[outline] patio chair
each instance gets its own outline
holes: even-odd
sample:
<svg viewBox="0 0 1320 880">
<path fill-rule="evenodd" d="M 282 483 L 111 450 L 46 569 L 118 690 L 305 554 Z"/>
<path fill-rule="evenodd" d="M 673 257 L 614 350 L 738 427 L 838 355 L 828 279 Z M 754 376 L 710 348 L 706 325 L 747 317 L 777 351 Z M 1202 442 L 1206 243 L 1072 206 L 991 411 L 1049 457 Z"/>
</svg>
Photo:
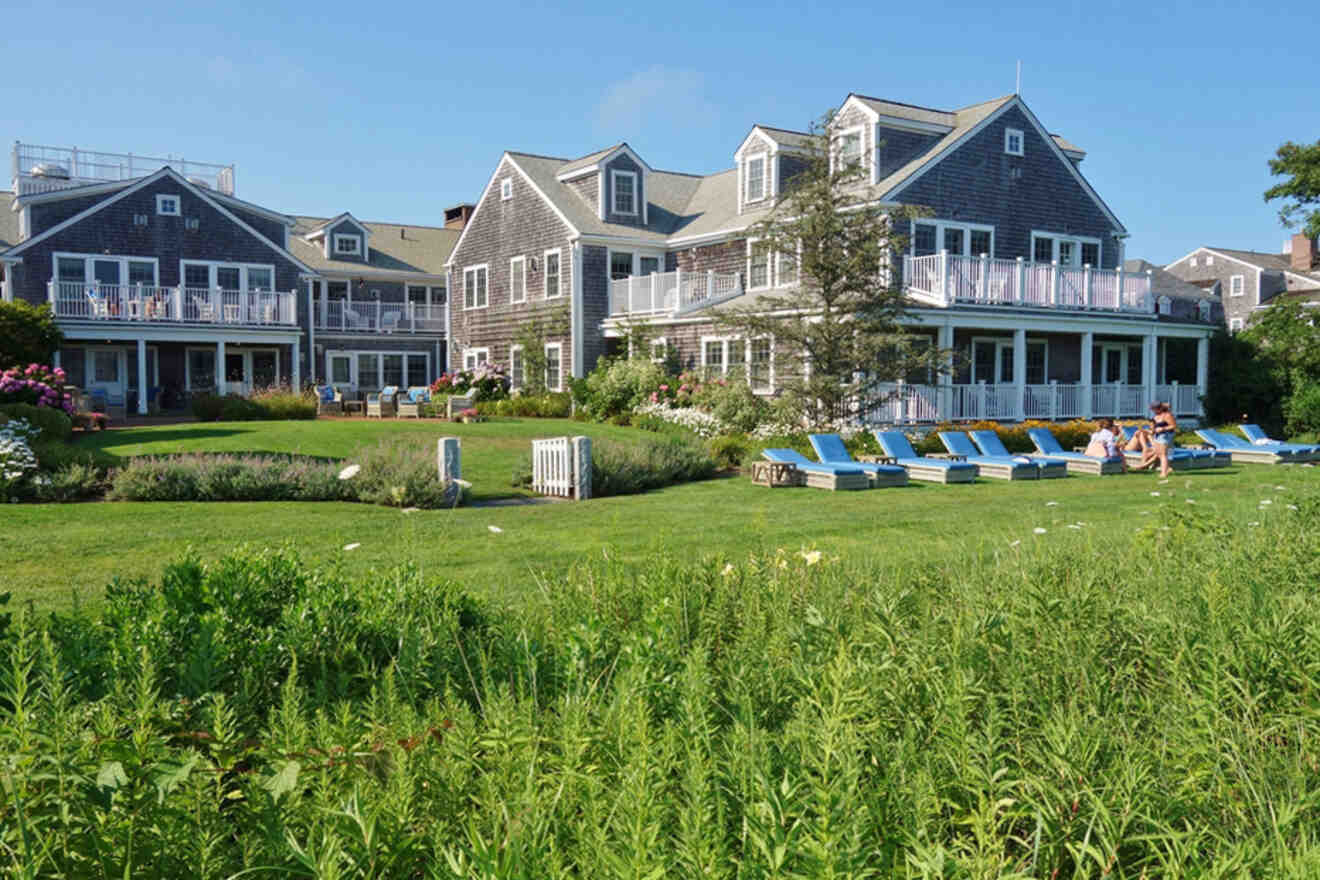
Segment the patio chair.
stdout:
<svg viewBox="0 0 1320 880">
<path fill-rule="evenodd" d="M 1030 428 L 1027 433 L 1042 457 L 1066 462 L 1068 472 L 1099 476 L 1119 474 L 1124 473 L 1124 460 L 1119 456 L 1107 458 L 1100 458 L 1088 456 L 1081 453 L 1065 451 L 1051 432 L 1044 428 Z"/>
<path fill-rule="evenodd" d="M 379 418 L 394 417 L 396 410 L 396 399 L 398 390 L 397 386 L 387 386 L 379 392 L 372 392 L 367 395 L 366 406 L 366 417 L 374 416 Z"/>
<path fill-rule="evenodd" d="M 197 316 L 196 320 L 204 322 L 214 322 L 216 319 L 215 307 L 209 298 L 205 299 L 197 296 L 192 296 L 191 299 Z"/>
<path fill-rule="evenodd" d="M 872 432 L 885 454 L 894 459 L 895 463 L 904 468 L 911 479 L 947 484 L 951 483 L 974 482 L 979 472 L 977 465 L 969 462 L 919 456 L 905 435 L 898 431 L 876 431 Z"/>
<path fill-rule="evenodd" d="M 1040 479 L 1042 467 L 1028 458 L 1010 456 L 1000 457 L 985 455 L 979 452 L 965 432 L 959 431 L 943 431 L 936 434 L 948 452 L 976 465 L 980 476 L 1011 481 Z"/>
<path fill-rule="evenodd" d="M 1175 447 L 1170 449 L 1169 453 L 1171 469 L 1176 470 L 1209 468 L 1229 465 L 1232 457 L 1217 450 L 1207 449 Z M 1130 442 L 1137 432 L 1136 426 L 1124 425 L 1120 429 L 1124 442 Z M 1129 463 L 1139 463 L 1142 456 L 1141 452 L 1124 450 L 1123 454 Z"/>
<path fill-rule="evenodd" d="M 804 475 L 807 486 L 832 490 L 856 490 L 870 488 L 870 479 L 867 473 L 857 466 L 847 466 L 813 462 L 793 449 L 764 449 L 761 456 L 768 461 L 791 464 Z"/>
<path fill-rule="evenodd" d="M 1030 462 L 1038 468 L 1040 479 L 1062 478 L 1067 476 L 1067 463 L 1057 459 L 1010 453 L 1004 446 L 1002 441 L 995 431 L 986 429 L 969 432 L 970 438 L 983 455 L 998 459 L 1010 459 L 1020 462 Z"/>
<path fill-rule="evenodd" d="M 316 386 L 317 404 L 317 415 L 339 415 L 343 413 L 343 400 L 342 393 L 332 385 Z"/>
<path fill-rule="evenodd" d="M 1251 423 L 1246 423 L 1241 426 L 1241 431 L 1252 444 L 1259 447 L 1274 449 L 1287 449 L 1292 451 L 1297 460 L 1314 460 L 1320 457 L 1320 446 L 1309 444 L 1301 444 L 1275 440 L 1269 437 L 1258 425 Z"/>
<path fill-rule="evenodd" d="M 397 415 L 401 418 L 409 417 L 414 418 L 420 418 L 420 406 L 430 401 L 430 393 L 429 388 L 422 386 L 410 386 L 405 393 L 399 398 L 397 406 Z"/>
<path fill-rule="evenodd" d="M 359 328 L 363 327 L 361 315 L 357 311 L 350 308 L 345 308 L 343 314 L 345 323 L 347 327 L 355 328 Z"/>
<path fill-rule="evenodd" d="M 91 289 L 84 292 L 88 303 L 90 316 L 94 318 L 108 318 L 108 306 L 106 300 Z"/>
<path fill-rule="evenodd" d="M 881 488 L 907 485 L 908 479 L 907 471 L 899 465 L 867 462 L 858 462 L 854 460 L 838 434 L 809 434 L 808 438 L 820 461 L 826 464 L 861 468 L 868 476 L 871 488 Z"/>
<path fill-rule="evenodd" d="M 124 393 L 119 391 L 113 393 L 103 388 L 92 388 L 89 393 L 94 409 L 105 413 L 107 423 L 117 421 L 121 423 L 126 421 L 127 409 Z"/>
<path fill-rule="evenodd" d="M 383 332 L 393 332 L 398 329 L 402 314 L 399 310 L 390 310 L 382 313 L 380 320 L 380 330 Z"/>
<path fill-rule="evenodd" d="M 1212 447 L 1229 452 L 1234 464 L 1245 463 L 1274 464 L 1293 462 L 1300 460 L 1291 450 L 1271 447 L 1257 446 L 1240 437 L 1209 428 L 1196 429 L 1197 435 Z"/>
</svg>

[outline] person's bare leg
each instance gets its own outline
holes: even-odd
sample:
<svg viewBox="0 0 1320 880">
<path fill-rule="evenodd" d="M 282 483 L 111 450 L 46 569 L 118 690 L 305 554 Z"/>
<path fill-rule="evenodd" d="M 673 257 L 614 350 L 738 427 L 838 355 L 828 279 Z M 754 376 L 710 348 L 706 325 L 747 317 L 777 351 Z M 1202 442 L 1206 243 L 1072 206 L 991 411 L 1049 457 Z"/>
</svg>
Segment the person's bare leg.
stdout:
<svg viewBox="0 0 1320 880">
<path fill-rule="evenodd" d="M 1171 474 L 1171 469 L 1169 461 L 1169 448 L 1166 444 L 1160 443 L 1156 443 L 1157 454 L 1160 464 L 1160 476 L 1167 477 Z"/>
</svg>

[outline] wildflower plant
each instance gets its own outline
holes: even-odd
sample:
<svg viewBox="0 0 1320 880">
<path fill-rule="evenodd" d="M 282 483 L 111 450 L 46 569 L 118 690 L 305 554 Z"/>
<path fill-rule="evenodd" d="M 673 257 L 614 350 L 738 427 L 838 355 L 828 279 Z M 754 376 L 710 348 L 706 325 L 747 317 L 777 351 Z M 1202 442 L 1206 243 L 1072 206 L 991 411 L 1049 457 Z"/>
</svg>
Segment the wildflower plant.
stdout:
<svg viewBox="0 0 1320 880">
<path fill-rule="evenodd" d="M 57 408 L 72 416 L 74 409 L 71 395 L 63 391 L 66 380 L 65 372 L 60 368 L 33 363 L 23 367 L 15 366 L 0 373 L 0 403 L 25 403 L 40 407 Z"/>
<path fill-rule="evenodd" d="M 24 419 L 14 419 L 0 426 L 0 501 L 16 501 L 26 496 L 38 478 L 38 460 L 31 446 L 39 434 L 39 430 Z"/>
</svg>

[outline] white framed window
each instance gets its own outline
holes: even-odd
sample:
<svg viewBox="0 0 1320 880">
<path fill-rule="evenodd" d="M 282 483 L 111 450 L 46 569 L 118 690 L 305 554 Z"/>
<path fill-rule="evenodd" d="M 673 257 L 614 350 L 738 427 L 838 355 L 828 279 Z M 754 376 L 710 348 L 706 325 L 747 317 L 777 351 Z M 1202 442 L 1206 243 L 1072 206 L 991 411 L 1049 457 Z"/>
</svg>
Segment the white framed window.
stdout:
<svg viewBox="0 0 1320 880">
<path fill-rule="evenodd" d="M 180 274 L 185 288 L 210 289 L 251 292 L 270 292 L 274 290 L 274 265 L 232 263 L 211 261 L 180 260 Z"/>
<path fill-rule="evenodd" d="M 463 364 L 465 370 L 473 370 L 481 364 L 488 363 L 490 359 L 489 348 L 485 347 L 465 348 L 463 356 Z"/>
<path fill-rule="evenodd" d="M 362 237 L 358 234 L 344 234 L 334 233 L 333 238 L 333 251 L 336 256 L 362 256 Z"/>
<path fill-rule="evenodd" d="M 769 337 L 757 337 L 747 341 L 745 354 L 747 379 L 752 390 L 758 393 L 769 393 L 773 391 L 773 339 Z"/>
<path fill-rule="evenodd" d="M 1245 275 L 1238 274 L 1230 277 L 1230 296 L 1243 296 L 1245 292 Z"/>
<path fill-rule="evenodd" d="M 1018 129 L 1008 128 L 1005 131 L 1004 146 L 1004 152 L 1009 155 L 1018 156 L 1024 156 L 1024 132 Z"/>
<path fill-rule="evenodd" d="M 757 239 L 747 239 L 747 273 L 749 290 L 770 288 L 771 284 L 771 252 L 768 245 Z"/>
<path fill-rule="evenodd" d="M 464 309 L 486 308 L 488 304 L 488 264 L 482 264 L 464 269 Z"/>
<path fill-rule="evenodd" d="M 181 200 L 178 195 L 166 194 L 156 194 L 156 212 L 158 215 L 171 216 L 181 216 Z"/>
<path fill-rule="evenodd" d="M 835 139 L 834 154 L 832 158 L 833 169 L 843 169 L 859 164 L 863 161 L 863 150 L 864 130 L 863 126 L 858 126 L 840 131 Z"/>
<path fill-rule="evenodd" d="M 725 376 L 727 372 L 729 337 L 713 337 L 703 336 L 700 341 L 701 345 L 701 364 L 703 376 L 708 379 Z"/>
<path fill-rule="evenodd" d="M 650 360 L 654 363 L 662 363 L 667 359 L 668 353 L 668 345 L 665 336 L 650 340 L 649 349 Z"/>
<path fill-rule="evenodd" d="M 351 354 L 336 352 L 327 354 L 327 373 L 330 385 L 341 386 L 352 386 L 352 365 L 353 359 Z"/>
<path fill-rule="evenodd" d="M 946 249 L 951 255 L 966 256 L 995 255 L 994 248 L 995 226 L 932 219 L 912 222 L 909 244 L 909 251 L 915 256 L 924 256 L 938 253 Z"/>
<path fill-rule="evenodd" d="M 753 202 L 763 200 L 766 195 L 766 170 L 767 156 L 764 152 L 748 157 L 745 161 L 745 202 Z"/>
<path fill-rule="evenodd" d="M 1200 320 L 1207 321 L 1211 320 L 1212 308 L 1210 301 L 1206 300 L 1200 300 L 1198 303 L 1198 313 Z"/>
<path fill-rule="evenodd" d="M 153 257 L 135 257 L 112 255 L 97 255 L 57 252 L 53 256 L 53 279 L 60 283 L 94 284 L 100 287 L 124 285 L 133 286 L 141 285 L 151 287 L 157 286 L 159 277 L 158 259 Z"/>
<path fill-rule="evenodd" d="M 402 388 L 427 385 L 431 382 L 431 356 L 424 352 L 400 351 L 326 350 L 325 355 L 325 373 L 332 385 L 367 390 L 376 390 L 390 385 Z"/>
<path fill-rule="evenodd" d="M 1205 258 L 1205 265 L 1208 267 L 1214 265 L 1214 259 L 1213 255 L 1207 255 Z"/>
<path fill-rule="evenodd" d="M 545 356 L 545 383 L 548 390 L 557 392 L 562 390 L 561 362 L 562 343 L 546 343 L 544 350 Z"/>
<path fill-rule="evenodd" d="M 1198 258 L 1195 256 L 1190 257 L 1188 262 L 1190 267 L 1196 267 L 1198 264 Z"/>
<path fill-rule="evenodd" d="M 801 247 L 799 242 L 796 252 L 779 252 L 775 255 L 777 259 L 776 272 L 776 283 L 780 286 L 789 286 L 799 283 L 799 268 L 801 260 Z"/>
<path fill-rule="evenodd" d="M 1033 230 L 1031 234 L 1032 261 L 1040 263 L 1058 263 L 1062 266 L 1079 268 L 1085 265 L 1099 267 L 1101 259 L 1101 242 L 1098 238 L 1070 235 L 1058 235 L 1046 232 Z"/>
<path fill-rule="evenodd" d="M 1237 332 L 1242 330 L 1244 326 L 1244 320 L 1241 318 L 1230 318 L 1229 323 L 1229 330 L 1232 332 Z"/>
<path fill-rule="evenodd" d="M 522 303 L 526 301 L 526 260 L 522 255 L 510 259 L 510 302 L 515 303 Z"/>
<path fill-rule="evenodd" d="M 188 347 L 185 352 L 185 389 L 189 391 L 209 391 L 216 389 L 216 361 L 217 349 L 213 347 Z"/>
<path fill-rule="evenodd" d="M 618 280 L 630 277 L 634 274 L 634 256 L 633 252 L 615 251 L 610 250 L 609 255 L 610 276 L 611 280 Z"/>
<path fill-rule="evenodd" d="M 561 249 L 553 249 L 544 251 L 543 256 L 544 265 L 543 282 L 543 294 L 546 299 L 559 297 L 562 292 Z"/>
<path fill-rule="evenodd" d="M 637 215 L 637 173 L 629 171 L 613 170 L 611 174 L 612 204 L 613 213 L 627 215 Z"/>
<path fill-rule="evenodd" d="M 1166 316 L 1171 315 L 1171 298 L 1167 296 L 1162 296 L 1158 298 L 1157 303 L 1158 314 Z"/>
<path fill-rule="evenodd" d="M 512 178 L 505 178 L 501 181 L 500 188 L 501 200 L 509 200 L 513 197 L 512 182 Z"/>
<path fill-rule="evenodd" d="M 523 388 L 525 383 L 525 366 L 523 345 L 518 344 L 510 345 L 510 362 L 509 373 L 511 390 Z"/>
</svg>

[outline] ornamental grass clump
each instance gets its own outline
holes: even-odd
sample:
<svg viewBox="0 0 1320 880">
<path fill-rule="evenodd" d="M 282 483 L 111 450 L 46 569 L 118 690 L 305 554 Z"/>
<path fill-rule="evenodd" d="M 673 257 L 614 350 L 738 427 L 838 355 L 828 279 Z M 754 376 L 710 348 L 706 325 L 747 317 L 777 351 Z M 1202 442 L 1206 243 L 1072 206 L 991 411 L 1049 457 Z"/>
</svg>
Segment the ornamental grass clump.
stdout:
<svg viewBox="0 0 1320 880">
<path fill-rule="evenodd" d="M 453 481 L 444 482 L 439 477 L 434 442 L 415 438 L 394 437 L 359 449 L 350 460 L 360 466 L 360 471 L 344 482 L 351 484 L 358 500 L 392 507 L 429 509 L 450 508 L 462 503 L 464 488 Z"/>
<path fill-rule="evenodd" d="M 357 501 L 355 488 L 337 479 L 339 467 L 336 463 L 296 456 L 208 454 L 134 457 L 113 472 L 108 496 L 111 500 L 148 501 Z"/>
<path fill-rule="evenodd" d="M 640 493 L 673 484 L 708 479 L 716 475 L 718 464 L 700 440 L 680 435 L 661 434 L 644 436 L 639 442 L 624 444 L 602 439 L 592 443 L 592 494 L 599 497 Z"/>
</svg>

